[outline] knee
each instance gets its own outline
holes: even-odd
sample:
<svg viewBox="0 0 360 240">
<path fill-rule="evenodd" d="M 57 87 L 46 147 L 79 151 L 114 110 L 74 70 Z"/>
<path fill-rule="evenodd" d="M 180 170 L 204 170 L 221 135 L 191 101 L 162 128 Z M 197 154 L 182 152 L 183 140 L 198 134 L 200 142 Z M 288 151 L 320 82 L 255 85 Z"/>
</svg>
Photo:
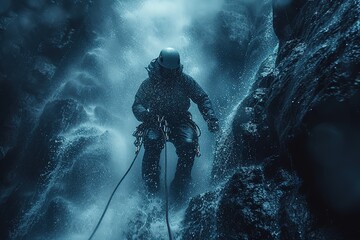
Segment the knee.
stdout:
<svg viewBox="0 0 360 240">
<path fill-rule="evenodd" d="M 185 138 L 187 139 L 183 139 L 183 140 L 179 146 L 178 150 L 178 154 L 183 155 L 191 156 L 195 156 L 198 144 L 197 139 L 193 138 Z"/>
<path fill-rule="evenodd" d="M 154 130 L 150 129 L 152 130 L 149 130 L 144 139 L 144 148 L 147 149 L 161 149 L 163 145 L 163 140 L 161 135 L 158 131 Z"/>
<path fill-rule="evenodd" d="M 190 134 L 192 135 L 185 136 L 181 139 L 181 143 L 180 145 L 185 148 L 189 149 L 190 148 L 196 148 L 198 144 L 198 139 L 196 135 L 194 134 Z"/>
<path fill-rule="evenodd" d="M 197 145 L 197 141 L 194 139 L 184 139 L 181 144 L 180 147 L 182 149 L 196 149 Z"/>
<path fill-rule="evenodd" d="M 186 151 L 194 150 L 197 148 L 198 142 L 198 138 L 196 133 L 192 128 L 187 125 L 180 126 L 178 144 L 179 150 Z"/>
<path fill-rule="evenodd" d="M 187 145 L 196 145 L 198 141 L 196 136 L 194 135 L 189 135 L 191 136 L 187 136 L 183 137 L 182 142 L 182 144 Z"/>
</svg>

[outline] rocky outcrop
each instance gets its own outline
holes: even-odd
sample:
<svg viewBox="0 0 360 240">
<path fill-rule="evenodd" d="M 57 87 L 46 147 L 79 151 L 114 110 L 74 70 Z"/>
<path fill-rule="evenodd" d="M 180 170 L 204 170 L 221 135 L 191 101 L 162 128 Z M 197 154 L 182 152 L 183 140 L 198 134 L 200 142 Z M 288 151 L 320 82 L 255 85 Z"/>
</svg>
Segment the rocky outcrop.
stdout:
<svg viewBox="0 0 360 240">
<path fill-rule="evenodd" d="M 271 85 L 273 83 L 275 75 L 275 65 L 276 55 L 270 55 L 261 65 L 256 77 L 256 81 L 253 85 L 248 95 L 237 108 L 230 127 L 225 132 L 226 135 L 222 138 L 216 153 L 212 174 L 213 181 L 220 182 L 225 178 L 235 172 L 239 166 L 247 165 L 256 163 L 260 163 L 265 159 L 273 155 L 278 152 L 279 144 L 270 125 L 266 107 Z M 255 145 L 259 147 L 254 148 Z"/>
<path fill-rule="evenodd" d="M 209 20 L 208 16 L 195 19 L 194 23 L 190 29 L 193 43 L 204 49 L 206 57 L 209 61 L 206 63 L 209 67 L 205 70 L 210 73 L 208 81 L 212 84 L 209 88 L 209 95 L 215 97 L 214 102 L 220 114 L 227 113 L 240 96 L 246 92 L 249 83 L 247 79 L 255 74 L 257 70 L 257 66 L 273 49 L 277 43 L 277 40 L 271 23 L 272 15 L 272 6 L 270 0 L 262 1 L 242 1 L 226 0 L 214 18 Z M 218 89 L 222 89 L 224 94 L 218 96 Z"/>
<path fill-rule="evenodd" d="M 219 203 L 220 192 L 219 189 L 212 192 L 208 192 L 200 195 L 191 199 L 189 206 L 185 212 L 184 227 L 182 234 L 182 239 L 196 240 L 197 239 L 213 239 L 217 234 L 217 228 L 216 223 L 217 219 L 216 216 L 217 206 Z"/>
<path fill-rule="evenodd" d="M 42 107 L 47 98 L 51 96 L 64 79 L 68 66 L 73 63 L 88 47 L 91 43 L 93 36 L 99 27 L 97 15 L 103 10 L 104 1 L 78 1 L 74 2 L 65 0 L 47 1 L 32 1 L 26 0 L 12 1 L 4 0 L 0 5 L 0 59 L 0 145 L 5 155 L 11 148 L 15 147 L 18 138 L 26 138 L 20 130 L 22 124 L 34 124 L 30 120 L 36 117 L 32 115 L 37 109 Z"/>
<path fill-rule="evenodd" d="M 10 236 L 14 239 L 26 237 L 33 238 L 42 237 L 53 238 L 54 234 L 63 234 L 64 229 L 69 229 L 67 225 L 74 216 L 73 209 L 81 208 L 80 201 L 90 203 L 92 196 L 90 189 L 98 189 L 109 183 L 114 172 L 107 166 L 111 158 L 111 154 L 106 146 L 109 144 L 109 133 L 81 125 L 88 121 L 88 117 L 83 107 L 73 99 L 50 101 L 45 107 L 27 145 L 24 146 L 24 150 L 20 151 L 17 156 L 8 155 L 4 158 L 8 164 L 6 169 L 2 169 L 2 193 L 1 204 L 7 208 L 1 208 L 1 219 L 8 224 L 2 224 L 2 235 L 5 239 Z M 75 133 L 70 139 L 65 136 L 74 131 Z M 96 176 L 97 182 L 91 180 Z M 13 163 L 9 161 L 10 156 Z M 24 210 L 28 214 L 23 214 Z"/>
<path fill-rule="evenodd" d="M 357 189 L 360 153 L 354 145 L 359 143 L 359 86 L 360 76 L 357 70 L 360 58 L 359 6 L 355 1 L 275 1 L 273 2 L 274 14 L 274 28 L 279 40 L 279 47 L 275 57 L 270 56 L 260 67 L 256 80 L 245 99 L 239 104 L 227 131 L 218 148 L 213 170 L 214 185 L 224 186 L 219 190 L 220 198 L 216 211 L 217 221 L 215 225 L 217 232 L 211 239 L 355 239 L 359 237 L 358 224 L 360 195 Z M 193 202 L 188 209 L 196 209 Z M 192 232 L 198 233 L 203 226 Z"/>
<path fill-rule="evenodd" d="M 274 45 L 276 40 L 272 30 L 271 21 L 267 20 L 272 17 L 271 10 L 271 1 L 262 1 L 257 4 L 250 1 L 237 2 L 237 1 L 228 0 L 224 2 L 223 8 L 220 12 L 217 17 L 216 41 L 213 47 L 220 68 L 229 68 L 227 72 L 232 73 L 234 77 L 245 74 L 253 65 L 263 58 L 263 53 L 269 51 Z"/>
<path fill-rule="evenodd" d="M 101 31 L 99 23 L 105 8 L 111 7 L 108 1 L 69 1 L 65 0 L 53 1 L 6 1 L 0 2 L 0 168 L 0 222 L 0 239 L 6 239 L 35 238 L 40 236 L 51 239 L 65 228 L 64 223 L 70 221 L 74 216 L 69 209 L 75 209 L 80 201 L 91 199 L 89 188 L 99 189 L 113 172 L 105 164 L 110 158 L 110 150 L 104 147 L 108 145 L 109 134 L 92 126 L 81 126 L 85 122 L 89 122 L 88 114 L 82 104 L 95 102 L 104 93 L 103 88 L 95 81 L 101 74 L 91 53 L 85 54 L 93 44 L 95 36 Z M 94 118 L 106 118 L 109 122 L 113 116 L 106 111 L 98 107 Z M 73 67 L 80 62 L 83 72 L 69 71 L 69 66 Z M 98 184 L 92 185 L 94 174 L 98 177 Z M 73 184 L 87 181 L 88 184 Z M 74 137 L 66 136 L 74 132 Z M 99 75 L 93 74 L 95 70 Z"/>
</svg>

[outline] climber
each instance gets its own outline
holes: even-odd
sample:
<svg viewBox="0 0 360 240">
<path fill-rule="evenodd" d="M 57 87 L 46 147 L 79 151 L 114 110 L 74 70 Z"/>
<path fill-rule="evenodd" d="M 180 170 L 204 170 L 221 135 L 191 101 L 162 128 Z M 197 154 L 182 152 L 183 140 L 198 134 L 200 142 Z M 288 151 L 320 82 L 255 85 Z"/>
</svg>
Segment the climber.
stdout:
<svg viewBox="0 0 360 240">
<path fill-rule="evenodd" d="M 196 129 L 196 125 L 192 120 L 191 114 L 188 110 L 190 106 L 190 100 L 196 103 L 203 117 L 207 123 L 209 131 L 214 132 L 219 130 L 218 120 L 215 114 L 209 97 L 193 78 L 183 72 L 183 66 L 180 62 L 180 55 L 174 48 L 166 48 L 161 51 L 159 57 L 153 60 L 146 69 L 149 77 L 144 80 L 136 94 L 132 109 L 135 116 L 145 127 L 144 146 L 145 150 L 142 165 L 142 176 L 147 190 L 151 193 L 155 193 L 159 191 L 160 173 L 160 167 L 159 165 L 160 155 L 164 145 L 163 135 L 158 125 L 158 119 L 163 117 L 167 121 L 170 131 L 168 140 L 174 144 L 178 158 L 177 166 L 175 176 L 170 187 L 170 191 L 173 199 L 184 199 L 191 179 L 191 172 L 198 147 L 198 137 Z"/>
</svg>

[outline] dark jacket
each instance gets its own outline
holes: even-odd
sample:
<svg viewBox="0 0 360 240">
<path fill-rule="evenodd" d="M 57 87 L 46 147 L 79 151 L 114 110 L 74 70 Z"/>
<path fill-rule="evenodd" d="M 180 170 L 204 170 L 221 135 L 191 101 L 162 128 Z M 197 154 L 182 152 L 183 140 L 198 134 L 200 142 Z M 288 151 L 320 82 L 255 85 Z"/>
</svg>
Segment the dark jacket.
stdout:
<svg viewBox="0 0 360 240">
<path fill-rule="evenodd" d="M 169 78 L 162 77 L 161 68 L 155 58 L 149 65 L 147 69 L 149 77 L 145 80 L 144 80 L 136 94 L 132 109 L 135 116 L 139 121 L 144 122 L 148 121 L 148 118 L 158 115 L 163 116 L 170 122 L 187 118 L 190 114 L 188 110 L 190 107 L 190 100 L 197 104 L 200 111 L 206 122 L 217 121 L 211 102 L 208 96 L 193 78 L 182 72 L 182 66 L 176 74 Z"/>
</svg>

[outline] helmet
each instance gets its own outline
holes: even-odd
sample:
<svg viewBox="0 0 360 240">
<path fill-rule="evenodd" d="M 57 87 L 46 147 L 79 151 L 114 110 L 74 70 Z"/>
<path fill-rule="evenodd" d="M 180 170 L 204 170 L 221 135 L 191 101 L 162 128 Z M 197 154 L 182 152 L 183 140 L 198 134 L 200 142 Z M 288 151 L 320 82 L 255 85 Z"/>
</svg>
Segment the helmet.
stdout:
<svg viewBox="0 0 360 240">
<path fill-rule="evenodd" d="M 166 48 L 161 51 L 157 61 L 163 67 L 167 69 L 176 69 L 180 67 L 180 55 L 178 51 L 173 48 Z"/>
</svg>

